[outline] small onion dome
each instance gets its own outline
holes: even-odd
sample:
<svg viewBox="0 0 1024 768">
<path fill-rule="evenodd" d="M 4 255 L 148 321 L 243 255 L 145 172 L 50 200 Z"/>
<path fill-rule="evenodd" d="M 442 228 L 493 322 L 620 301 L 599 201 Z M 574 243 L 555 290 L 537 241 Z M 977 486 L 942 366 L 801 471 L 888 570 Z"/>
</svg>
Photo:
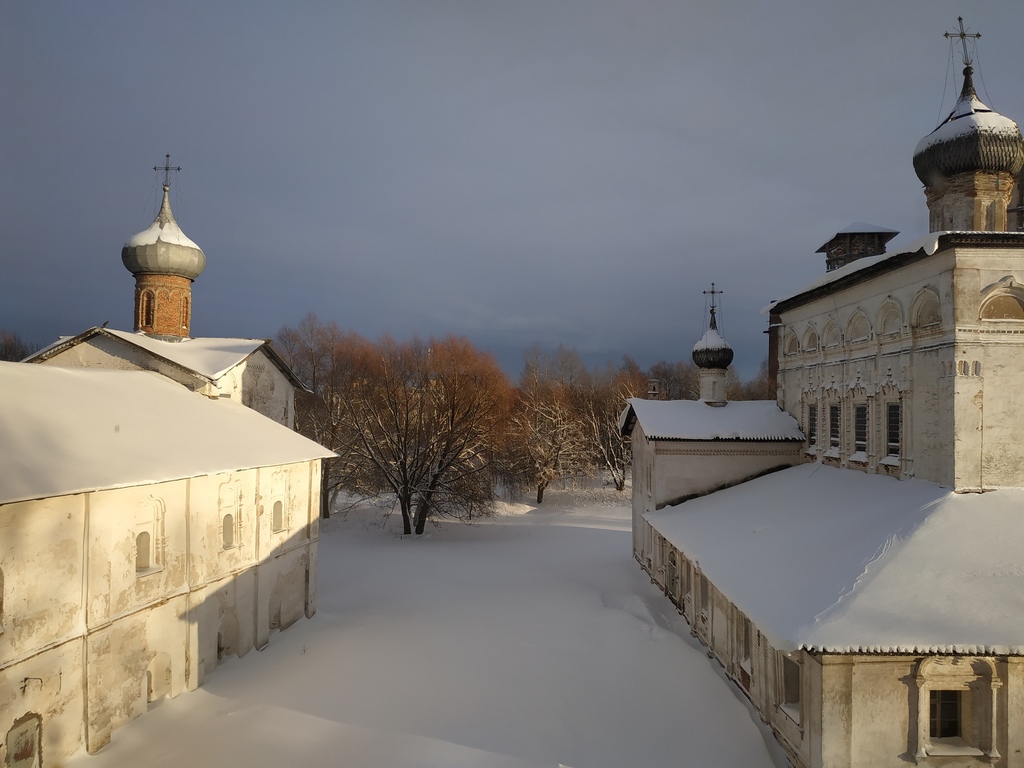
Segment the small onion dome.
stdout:
<svg viewBox="0 0 1024 768">
<path fill-rule="evenodd" d="M 154 222 L 145 230 L 133 236 L 122 249 L 122 260 L 126 268 L 133 274 L 160 274 L 180 276 L 193 280 L 204 271 L 206 259 L 203 251 L 183 233 L 173 216 L 169 202 L 169 186 L 165 185 L 161 208 Z"/>
<path fill-rule="evenodd" d="M 964 83 L 958 102 L 948 117 L 932 132 L 918 143 L 914 153 L 913 162 L 916 174 L 926 187 L 932 187 L 957 174 L 980 171 L 994 173 L 1005 172 L 1017 177 L 1024 166 L 1024 139 L 1017 124 L 1012 120 L 992 110 L 977 98 L 972 79 L 973 68 L 968 66 L 963 69 Z"/>
<path fill-rule="evenodd" d="M 692 352 L 692 360 L 700 369 L 726 369 L 731 364 L 734 354 L 732 349 L 718 331 L 715 316 L 715 311 L 712 307 L 709 328 L 702 338 L 694 346 Z"/>
</svg>

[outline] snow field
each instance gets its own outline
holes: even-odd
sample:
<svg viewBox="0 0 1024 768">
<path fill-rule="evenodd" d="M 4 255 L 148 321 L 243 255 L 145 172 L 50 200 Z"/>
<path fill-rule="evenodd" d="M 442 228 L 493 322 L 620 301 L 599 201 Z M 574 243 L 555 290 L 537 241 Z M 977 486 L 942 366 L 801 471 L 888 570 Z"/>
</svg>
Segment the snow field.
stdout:
<svg viewBox="0 0 1024 768">
<path fill-rule="evenodd" d="M 556 491 L 544 506 L 502 505 L 503 514 L 479 525 L 444 523 L 418 538 L 396 535 L 397 515 L 381 527 L 374 513 L 359 509 L 325 523 L 319 544 L 318 615 L 273 636 L 269 648 L 223 664 L 198 691 L 160 702 L 149 714 L 114 733 L 112 743 L 95 756 L 76 755 L 74 768 L 134 765 L 191 766 L 438 766 L 620 768 L 628 766 L 773 766 L 773 758 L 749 704 L 724 679 L 720 669 L 689 636 L 688 627 L 630 556 L 629 508 L 592 499 L 579 506 L 548 506 L 572 501 Z"/>
</svg>

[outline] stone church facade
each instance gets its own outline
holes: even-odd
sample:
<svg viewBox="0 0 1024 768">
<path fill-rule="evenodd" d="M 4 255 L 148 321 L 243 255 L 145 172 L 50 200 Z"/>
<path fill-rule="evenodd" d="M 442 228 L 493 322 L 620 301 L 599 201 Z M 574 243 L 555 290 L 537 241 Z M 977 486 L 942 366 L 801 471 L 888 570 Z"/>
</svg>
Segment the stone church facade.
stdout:
<svg viewBox="0 0 1024 768">
<path fill-rule="evenodd" d="M 950 117 L 918 145 L 913 164 L 925 188 L 932 233 L 892 253 L 862 247 L 856 252 L 824 247 L 828 270 L 822 278 L 770 307 L 779 404 L 796 422 L 802 435 L 797 466 L 711 490 L 692 482 L 668 495 L 691 500 L 644 505 L 643 456 L 665 419 L 634 429 L 634 554 L 767 723 L 794 767 L 901 765 L 1024 767 L 1024 577 L 1018 549 L 1024 526 L 1024 414 L 1016 401 L 1024 367 L 1024 234 L 1005 230 L 1010 187 L 1024 165 L 1024 141 L 1015 123 L 993 112 L 976 97 L 968 65 L 959 102 Z M 890 229 L 854 227 L 860 230 L 893 236 Z M 679 470 L 665 464 L 660 470 L 680 477 Z"/>
</svg>

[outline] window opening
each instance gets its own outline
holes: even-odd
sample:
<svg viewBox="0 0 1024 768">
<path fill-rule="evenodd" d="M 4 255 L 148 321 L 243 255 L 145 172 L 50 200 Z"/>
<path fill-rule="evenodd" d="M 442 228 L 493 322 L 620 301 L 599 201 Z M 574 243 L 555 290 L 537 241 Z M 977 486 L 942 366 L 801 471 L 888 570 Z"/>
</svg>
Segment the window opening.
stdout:
<svg viewBox="0 0 1024 768">
<path fill-rule="evenodd" d="M 807 416 L 807 436 L 809 446 L 817 446 L 817 404 L 813 404 L 809 406 Z"/>
<path fill-rule="evenodd" d="M 141 325 L 144 327 L 151 327 L 154 322 L 155 307 L 154 309 L 155 298 L 153 293 L 147 290 L 142 292 L 141 301 Z"/>
<path fill-rule="evenodd" d="M 829 434 L 830 448 L 839 449 L 840 409 L 838 405 L 829 405 Z"/>
<path fill-rule="evenodd" d="M 900 438 L 901 406 L 897 403 L 889 403 L 887 406 L 886 429 L 887 439 L 887 456 L 899 456 L 900 452 Z"/>
<path fill-rule="evenodd" d="M 961 690 L 931 690 L 930 695 L 930 737 L 935 738 L 953 738 L 961 736 Z"/>
<path fill-rule="evenodd" d="M 222 531 L 223 547 L 226 549 L 230 548 L 234 546 L 234 520 L 233 515 L 228 514 L 224 516 L 222 524 Z"/>
<path fill-rule="evenodd" d="M 274 502 L 273 509 L 272 520 L 273 530 L 278 531 L 282 530 L 284 528 L 283 517 L 283 503 L 279 500 Z"/>
<path fill-rule="evenodd" d="M 856 405 L 854 417 L 855 425 L 855 433 L 854 450 L 857 452 L 866 452 L 867 448 L 867 405 Z"/>
<path fill-rule="evenodd" d="M 151 566 L 151 534 L 147 531 L 141 531 L 136 538 L 136 571 L 141 571 L 148 570 Z"/>
</svg>

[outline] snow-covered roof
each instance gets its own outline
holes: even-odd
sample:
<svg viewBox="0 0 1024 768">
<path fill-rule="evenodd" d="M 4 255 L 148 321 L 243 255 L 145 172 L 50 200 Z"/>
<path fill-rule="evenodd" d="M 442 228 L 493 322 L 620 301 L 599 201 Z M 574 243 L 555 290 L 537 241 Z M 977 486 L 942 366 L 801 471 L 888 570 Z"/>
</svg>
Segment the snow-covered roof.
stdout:
<svg viewBox="0 0 1024 768">
<path fill-rule="evenodd" d="M 984 494 L 960 494 L 924 481 L 898 479 L 807 463 L 647 515 L 645 519 L 700 567 L 709 580 L 782 650 L 798 648 L 839 653 L 945 653 L 1024 654 L 1024 569 L 1020 533 L 1024 531 L 1024 489 L 1001 490 Z"/>
<path fill-rule="evenodd" d="M 907 243 L 899 249 L 874 256 L 859 258 L 843 266 L 823 274 L 800 290 L 775 301 L 763 308 L 762 314 L 768 314 L 778 305 L 818 289 L 873 266 L 902 255 L 912 254 L 922 251 L 928 255 L 934 254 L 938 248 L 940 236 L 950 233 L 944 232 L 931 232 Z"/>
<path fill-rule="evenodd" d="M 709 328 L 698 342 L 693 347 L 694 350 L 704 350 L 711 349 L 716 350 L 729 348 L 729 346 L 716 328 Z"/>
<path fill-rule="evenodd" d="M 800 441 L 803 437 L 795 419 L 779 408 L 775 401 L 732 401 L 722 406 L 710 406 L 701 401 L 667 401 L 630 398 L 620 418 L 620 432 L 628 434 L 637 422 L 649 439 L 692 441 L 725 440 Z"/>
<path fill-rule="evenodd" d="M 299 387 L 303 386 L 296 378 L 294 374 L 265 339 L 221 338 L 185 338 L 175 341 L 169 341 L 153 337 L 141 332 L 134 333 L 107 328 L 95 327 L 73 337 L 63 337 L 56 342 L 29 357 L 29 362 L 36 358 L 45 359 L 64 348 L 80 343 L 98 335 L 102 335 L 130 344 L 211 381 L 216 381 L 245 360 L 262 347 L 274 364 Z"/>
<path fill-rule="evenodd" d="M 1013 136 L 1019 136 L 1019 129 L 1015 121 L 994 111 L 978 99 L 975 95 L 971 94 L 969 98 L 961 98 L 949 116 L 933 132 L 922 138 L 915 149 L 914 155 L 918 155 L 931 146 L 950 141 L 961 136 L 979 132 L 1004 133 Z"/>
<path fill-rule="evenodd" d="M 70 494 L 99 489 L 139 485 L 242 469 L 287 464 L 332 456 L 331 451 L 238 403 L 223 398 L 212 399 L 191 391 L 154 372 L 61 367 L 0 362 L 0 485 L 0 503 Z"/>
<path fill-rule="evenodd" d="M 897 230 L 892 229 L 869 223 L 860 221 L 856 221 L 841 229 L 836 234 L 861 234 L 868 233 L 891 234 L 898 234 Z"/>
</svg>

